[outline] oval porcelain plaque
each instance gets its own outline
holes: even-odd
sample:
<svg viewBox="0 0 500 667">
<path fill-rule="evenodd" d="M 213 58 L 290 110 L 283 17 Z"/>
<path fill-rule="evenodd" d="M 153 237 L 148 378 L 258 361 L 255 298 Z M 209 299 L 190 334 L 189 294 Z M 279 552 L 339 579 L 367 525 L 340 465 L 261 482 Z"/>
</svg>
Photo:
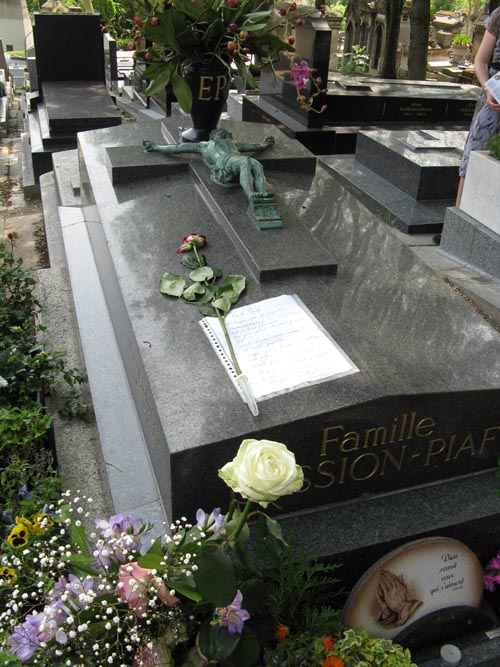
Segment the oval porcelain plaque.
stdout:
<svg viewBox="0 0 500 667">
<path fill-rule="evenodd" d="M 461 542 L 450 538 L 435 537 L 414 541 L 392 551 L 374 564 L 361 578 L 352 590 L 345 607 L 343 620 L 346 625 L 357 630 L 365 630 L 373 636 L 383 638 L 394 638 L 414 622 L 432 612 L 450 607 L 464 606 L 476 608 L 481 605 L 483 594 L 483 571 L 475 554 Z"/>
</svg>

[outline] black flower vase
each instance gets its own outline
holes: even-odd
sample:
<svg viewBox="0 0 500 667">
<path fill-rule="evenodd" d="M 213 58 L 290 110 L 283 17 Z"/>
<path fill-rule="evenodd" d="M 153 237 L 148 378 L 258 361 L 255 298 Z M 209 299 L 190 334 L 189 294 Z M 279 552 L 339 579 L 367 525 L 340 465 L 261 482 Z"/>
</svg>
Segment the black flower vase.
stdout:
<svg viewBox="0 0 500 667">
<path fill-rule="evenodd" d="M 210 132 L 216 128 L 228 97 L 230 86 L 230 73 L 228 68 L 218 61 L 211 61 L 191 65 L 186 71 L 185 79 L 191 89 L 192 97 L 192 106 L 191 110 L 192 128 L 185 130 L 181 133 L 183 141 L 192 142 L 205 141 L 209 139 Z"/>
</svg>

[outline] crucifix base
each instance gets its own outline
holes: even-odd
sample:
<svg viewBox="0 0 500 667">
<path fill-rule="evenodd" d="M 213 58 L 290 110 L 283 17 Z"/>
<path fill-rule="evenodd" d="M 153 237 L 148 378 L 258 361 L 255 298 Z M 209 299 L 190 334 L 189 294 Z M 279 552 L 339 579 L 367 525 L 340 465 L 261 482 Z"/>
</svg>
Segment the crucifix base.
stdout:
<svg viewBox="0 0 500 667">
<path fill-rule="evenodd" d="M 283 222 L 277 210 L 277 203 L 273 193 L 255 193 L 252 197 L 247 212 L 252 221 L 256 224 L 259 229 L 275 229 L 283 227 Z"/>
</svg>

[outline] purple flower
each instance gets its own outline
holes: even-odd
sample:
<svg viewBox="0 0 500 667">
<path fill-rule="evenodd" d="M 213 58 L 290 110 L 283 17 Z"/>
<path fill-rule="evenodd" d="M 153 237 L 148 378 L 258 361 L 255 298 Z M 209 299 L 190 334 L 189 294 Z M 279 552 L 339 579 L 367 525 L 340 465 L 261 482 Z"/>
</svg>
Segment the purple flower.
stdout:
<svg viewBox="0 0 500 667">
<path fill-rule="evenodd" d="M 102 537 L 107 538 L 120 536 L 123 533 L 128 533 L 137 534 L 141 529 L 143 525 L 142 519 L 132 517 L 121 513 L 110 517 L 109 521 L 103 520 L 96 520 L 95 523 L 100 530 Z"/>
<path fill-rule="evenodd" d="M 495 588 L 495 583 L 497 582 L 496 577 L 492 575 L 486 574 L 484 577 L 484 585 L 485 589 L 491 592 L 493 592 Z"/>
<path fill-rule="evenodd" d="M 199 508 L 196 513 L 196 517 L 197 523 L 195 527 L 205 530 L 210 530 L 214 534 L 221 530 L 225 524 L 225 515 L 221 514 L 221 508 L 214 508 L 210 515 L 205 513 L 203 509 Z"/>
<path fill-rule="evenodd" d="M 486 567 L 487 570 L 500 570 L 500 552 L 490 560 L 490 561 Z"/>
<path fill-rule="evenodd" d="M 242 599 L 242 593 L 238 590 L 232 603 L 225 607 L 220 607 L 215 609 L 216 616 L 211 623 L 220 627 L 227 627 L 230 634 L 241 634 L 244 626 L 244 622 L 250 618 L 249 612 L 241 608 Z"/>
<path fill-rule="evenodd" d="M 305 89 L 307 85 L 310 75 L 311 70 L 307 61 L 303 60 L 299 63 L 293 63 L 291 70 L 291 77 L 295 82 L 295 87 L 299 90 Z"/>
<path fill-rule="evenodd" d="M 26 500 L 31 499 L 32 495 L 29 491 L 27 486 L 23 485 L 19 490 L 19 495 L 21 499 Z"/>
<path fill-rule="evenodd" d="M 38 637 L 39 627 L 41 620 L 41 615 L 28 614 L 25 619 L 24 623 L 16 626 L 13 633 L 8 639 L 10 646 L 9 652 L 14 654 L 24 662 L 29 661 L 35 653 L 42 649 L 40 641 Z"/>
<path fill-rule="evenodd" d="M 70 573 L 67 579 L 62 575 L 55 584 L 48 598 L 49 602 L 53 607 L 57 605 L 53 603 L 58 603 L 60 609 L 66 609 L 68 616 L 71 612 L 59 602 L 64 594 L 64 602 L 76 611 L 86 609 L 92 601 L 95 596 L 92 590 L 94 583 L 93 577 L 87 575 L 83 580 Z"/>
</svg>

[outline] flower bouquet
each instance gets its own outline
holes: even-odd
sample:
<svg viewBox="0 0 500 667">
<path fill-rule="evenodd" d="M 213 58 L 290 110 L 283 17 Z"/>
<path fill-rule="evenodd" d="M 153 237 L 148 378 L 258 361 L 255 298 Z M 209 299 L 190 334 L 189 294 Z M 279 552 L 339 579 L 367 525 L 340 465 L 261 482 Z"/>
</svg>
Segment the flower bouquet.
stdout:
<svg viewBox="0 0 500 667">
<path fill-rule="evenodd" d="M 298 6 L 296 2 L 281 2 L 271 5 L 265 0 L 133 0 L 132 5 L 136 13 L 132 35 L 132 47 L 142 37 L 152 44 L 148 49 L 136 51 L 136 57 L 148 65 L 142 75 L 151 82 L 146 92 L 150 95 L 159 92 L 170 83 L 181 107 L 187 112 L 191 111 L 192 92 L 184 77 L 186 68 L 192 65 L 213 63 L 222 66 L 229 74 L 233 65 L 247 87 L 256 87 L 252 72 L 278 60 L 281 54 L 294 52 L 292 30 L 296 24 L 304 22 L 304 16 L 316 11 L 314 7 Z"/>
<path fill-rule="evenodd" d="M 0 664 L 12 667 L 111 667 L 206 667 L 210 663 L 224 667 L 414 667 L 409 652 L 388 640 L 379 640 L 343 627 L 340 607 L 332 605 L 335 566 L 311 558 L 311 554 L 294 550 L 284 541 L 279 524 L 261 510 L 281 497 L 301 490 L 304 473 L 284 444 L 272 441 L 244 439 L 234 459 L 219 470 L 219 476 L 231 488 L 233 497 L 225 515 L 219 507 L 208 513 L 199 508 L 193 526 L 183 517 L 173 522 L 167 535 L 155 536 L 152 526 L 124 513 L 97 522 L 89 533 L 90 514 L 82 498 L 65 493 L 57 507 L 47 507 L 33 517 L 17 517 L 2 547 L 0 563 Z"/>
</svg>

